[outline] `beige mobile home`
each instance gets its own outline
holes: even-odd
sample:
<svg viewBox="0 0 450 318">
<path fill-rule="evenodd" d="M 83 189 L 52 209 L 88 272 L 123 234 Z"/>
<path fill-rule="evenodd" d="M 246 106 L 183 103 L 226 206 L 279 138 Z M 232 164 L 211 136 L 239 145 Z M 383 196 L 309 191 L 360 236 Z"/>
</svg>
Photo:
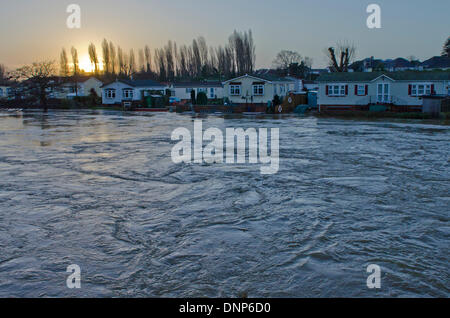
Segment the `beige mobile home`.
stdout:
<svg viewBox="0 0 450 318">
<path fill-rule="evenodd" d="M 260 76 L 244 75 L 224 82 L 224 97 L 227 97 L 230 102 L 234 104 L 266 104 L 274 99 L 275 95 L 277 95 L 281 98 L 285 97 L 290 92 L 295 90 L 295 82 L 289 79 L 270 76 Z"/>
<path fill-rule="evenodd" d="M 204 92 L 209 100 L 215 99 L 219 99 L 223 98 L 223 84 L 219 82 L 184 82 L 182 83 L 173 83 L 170 88 L 171 90 L 172 96 L 177 98 L 182 101 L 191 101 L 191 91 L 195 91 L 197 97 L 200 92 Z"/>
</svg>

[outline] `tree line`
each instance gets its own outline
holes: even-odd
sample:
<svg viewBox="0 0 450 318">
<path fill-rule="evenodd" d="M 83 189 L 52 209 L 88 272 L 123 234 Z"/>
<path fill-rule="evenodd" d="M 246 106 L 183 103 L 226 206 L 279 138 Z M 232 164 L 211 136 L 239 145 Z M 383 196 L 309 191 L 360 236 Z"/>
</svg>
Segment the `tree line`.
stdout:
<svg viewBox="0 0 450 318">
<path fill-rule="evenodd" d="M 244 32 L 234 31 L 225 45 L 216 47 L 208 46 L 204 36 L 193 40 L 192 44 L 179 46 L 173 41 L 169 41 L 163 48 L 157 48 L 152 52 L 148 45 L 138 50 L 125 51 L 121 47 L 106 39 L 102 42 L 100 53 L 93 43 L 89 44 L 88 52 L 95 74 L 108 78 L 117 78 L 144 77 L 164 81 L 171 81 L 187 79 L 199 79 L 211 77 L 227 78 L 253 72 L 255 68 L 256 52 L 252 31 L 251 30 Z M 65 77 L 80 74 L 78 52 L 76 48 L 72 47 L 70 61 L 66 50 L 62 49 L 60 56 L 60 75 Z"/>
</svg>

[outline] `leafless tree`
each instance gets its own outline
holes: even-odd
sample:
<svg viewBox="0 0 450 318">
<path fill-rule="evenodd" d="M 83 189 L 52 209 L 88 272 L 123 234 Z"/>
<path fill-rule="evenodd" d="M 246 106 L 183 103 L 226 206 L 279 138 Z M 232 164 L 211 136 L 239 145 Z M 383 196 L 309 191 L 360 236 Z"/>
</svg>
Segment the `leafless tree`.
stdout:
<svg viewBox="0 0 450 318">
<path fill-rule="evenodd" d="M 255 51 L 255 47 L 253 39 L 252 31 L 250 30 L 247 32 L 242 33 L 236 31 L 230 36 L 229 41 L 229 49 L 231 49 L 232 57 L 230 56 L 227 58 L 232 58 L 232 67 L 234 71 L 238 75 L 242 75 L 248 73 L 252 73 L 254 69 L 256 57 Z"/>
<path fill-rule="evenodd" d="M 76 96 L 78 96 L 78 83 L 79 65 L 78 52 L 76 48 L 72 46 L 71 51 L 72 60 L 73 68 L 73 74 L 72 78 L 74 83 L 74 87 Z"/>
<path fill-rule="evenodd" d="M 2 64 L 0 64 L 0 81 L 3 81 L 7 79 L 7 74 L 6 67 Z"/>
<path fill-rule="evenodd" d="M 109 53 L 111 69 L 111 72 L 114 76 L 116 73 L 116 69 L 117 59 L 116 50 L 114 45 L 111 41 L 109 44 Z"/>
<path fill-rule="evenodd" d="M 192 68 L 194 72 L 194 76 L 197 77 L 199 77 L 201 73 L 202 63 L 200 49 L 198 43 L 196 39 L 194 39 L 192 45 L 192 61 L 191 59 L 192 64 Z"/>
<path fill-rule="evenodd" d="M 99 72 L 99 61 L 95 45 L 92 43 L 91 43 L 88 48 L 88 51 L 91 63 L 94 65 L 94 72 L 97 76 Z"/>
<path fill-rule="evenodd" d="M 450 37 L 448 37 L 443 47 L 442 53 L 441 55 L 445 57 L 450 57 Z"/>
<path fill-rule="evenodd" d="M 49 88 L 55 87 L 59 84 L 55 80 L 56 70 L 55 61 L 45 61 L 41 62 L 37 62 L 20 68 L 15 71 L 14 74 L 15 79 L 23 81 L 24 85 L 27 89 L 30 94 L 36 96 L 39 100 L 41 107 L 42 105 L 45 111 L 47 108 L 47 101 L 49 92 Z"/>
<path fill-rule="evenodd" d="M 331 47 L 326 50 L 326 54 L 329 60 L 329 64 L 331 72 L 348 72 L 348 68 L 350 64 L 353 60 L 356 52 L 356 48 L 354 45 L 347 42 L 338 42 L 336 47 Z"/>
<path fill-rule="evenodd" d="M 74 76 L 78 75 L 79 71 L 79 65 L 78 52 L 76 48 L 74 47 L 72 47 L 71 50 L 72 61 L 73 67 L 73 74 Z"/>
<path fill-rule="evenodd" d="M 145 58 L 144 49 L 139 49 L 138 54 L 138 70 L 140 73 L 144 73 L 145 71 Z"/>
<path fill-rule="evenodd" d="M 105 74 L 109 75 L 111 72 L 111 67 L 110 48 L 109 43 L 105 38 L 102 43 L 102 47 L 103 63 L 103 69 L 105 73 Z"/>
<path fill-rule="evenodd" d="M 60 55 L 60 75 L 63 77 L 68 77 L 69 75 L 69 63 L 67 53 L 65 49 L 63 48 Z"/>
<path fill-rule="evenodd" d="M 303 61 L 303 57 L 297 52 L 288 50 L 281 50 L 277 55 L 273 62 L 274 67 L 278 69 L 286 70 L 287 69 L 293 64 L 299 64 Z"/>
<path fill-rule="evenodd" d="M 175 76 L 175 68 L 174 51 L 174 47 L 172 41 L 169 41 L 167 45 L 165 46 L 163 56 L 164 54 L 165 64 L 166 65 L 165 69 L 168 81 L 169 80 L 174 80 Z"/>
<path fill-rule="evenodd" d="M 119 46 L 117 50 L 118 65 L 119 69 L 119 75 L 121 75 L 122 76 L 126 74 L 125 66 L 125 62 L 124 55 L 123 51 L 120 46 Z"/>
<path fill-rule="evenodd" d="M 164 49 L 155 49 L 154 58 L 155 66 L 157 70 L 159 77 L 160 81 L 165 81 L 167 78 L 167 69 L 166 62 L 165 53 Z"/>
<path fill-rule="evenodd" d="M 149 73 L 151 72 L 151 53 L 150 49 L 148 45 L 146 45 L 144 50 L 145 58 L 146 68 L 146 72 Z"/>
<path fill-rule="evenodd" d="M 127 75 L 129 76 L 135 73 L 136 73 L 136 63 L 135 54 L 133 49 L 131 49 L 129 55 L 129 57 L 128 62 L 129 60 L 128 66 L 128 70 Z"/>
</svg>

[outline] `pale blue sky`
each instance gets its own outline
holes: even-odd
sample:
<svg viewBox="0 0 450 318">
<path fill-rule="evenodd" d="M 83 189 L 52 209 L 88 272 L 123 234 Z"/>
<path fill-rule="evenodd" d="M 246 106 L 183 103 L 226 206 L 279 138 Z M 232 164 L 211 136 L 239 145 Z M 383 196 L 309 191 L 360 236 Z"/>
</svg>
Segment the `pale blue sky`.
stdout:
<svg viewBox="0 0 450 318">
<path fill-rule="evenodd" d="M 440 54 L 443 43 L 450 34 L 450 0 L 375 0 L 371 1 L 355 0 L 210 0 L 132 0 L 125 1 L 109 0 L 2 0 L 0 15 L 0 62 L 12 67 L 42 59 L 57 59 L 62 46 L 68 49 L 73 45 L 79 48 L 81 55 L 87 54 L 87 44 L 91 41 L 99 45 L 104 36 L 126 49 L 143 47 L 147 43 L 153 48 L 162 46 L 170 39 L 180 44 L 189 44 L 193 38 L 201 35 L 206 38 L 208 45 L 224 44 L 234 29 L 243 30 L 252 29 L 257 49 L 257 67 L 269 67 L 278 50 L 285 49 L 296 50 L 304 56 L 313 57 L 315 67 L 325 66 L 323 50 L 338 40 L 350 40 L 357 46 L 357 58 L 372 56 L 379 58 L 407 57 L 411 55 L 424 59 Z M 382 30 L 369 30 L 366 26 L 366 6 L 371 3 L 378 3 L 382 9 Z M 71 3 L 80 4 L 82 11 L 82 28 L 78 30 L 66 29 L 66 6 Z"/>
</svg>

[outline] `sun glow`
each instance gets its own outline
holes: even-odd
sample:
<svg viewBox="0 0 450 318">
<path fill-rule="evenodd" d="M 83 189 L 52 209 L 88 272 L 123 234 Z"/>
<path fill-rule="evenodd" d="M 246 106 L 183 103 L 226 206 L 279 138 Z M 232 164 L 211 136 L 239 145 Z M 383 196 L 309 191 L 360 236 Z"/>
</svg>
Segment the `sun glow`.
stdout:
<svg viewBox="0 0 450 318">
<path fill-rule="evenodd" d="M 82 70 L 88 73 L 90 73 L 94 72 L 95 68 L 93 64 L 92 64 L 90 60 L 89 55 L 85 54 L 87 55 L 83 55 L 79 60 L 79 66 L 80 70 Z M 103 69 L 103 65 L 101 59 L 99 62 L 99 70 L 101 70 Z"/>
</svg>

